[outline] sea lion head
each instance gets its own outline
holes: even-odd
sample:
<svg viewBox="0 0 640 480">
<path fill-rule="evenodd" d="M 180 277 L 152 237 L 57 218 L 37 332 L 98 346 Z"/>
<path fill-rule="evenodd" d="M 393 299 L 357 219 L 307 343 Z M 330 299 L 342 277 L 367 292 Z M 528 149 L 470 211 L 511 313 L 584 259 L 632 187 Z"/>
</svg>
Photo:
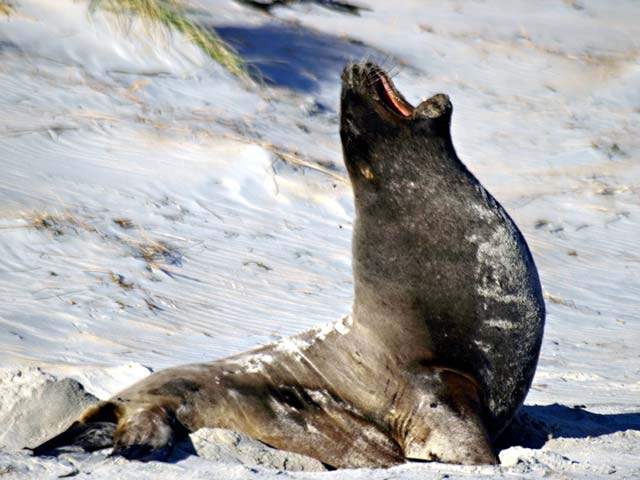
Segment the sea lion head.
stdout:
<svg viewBox="0 0 640 480">
<path fill-rule="evenodd" d="M 352 240 L 355 296 L 354 312 L 359 313 L 361 305 L 379 303 L 381 285 L 394 286 L 382 290 L 395 298 L 386 304 L 411 306 L 413 318 L 422 318 L 422 297 L 414 295 L 425 285 L 433 272 L 424 266 L 450 242 L 463 243 L 466 232 L 460 231 L 449 211 L 456 208 L 465 189 L 456 186 L 466 181 L 465 169 L 455 153 L 450 135 L 451 103 L 446 94 L 437 94 L 414 107 L 402 95 L 382 68 L 372 63 L 349 64 L 342 73 L 341 118 L 340 130 L 345 164 L 349 174 L 354 194 L 355 215 Z M 375 316 L 383 310 L 376 306 L 368 317 Z M 369 293 L 373 297 L 361 302 Z"/>
<path fill-rule="evenodd" d="M 404 191 L 417 181 L 423 186 L 430 184 L 422 177 L 445 172 L 447 166 L 438 165 L 445 158 L 457 159 L 450 137 L 450 126 L 452 106 L 448 96 L 441 93 L 432 96 L 415 107 L 408 102 L 396 88 L 387 73 L 377 65 L 369 62 L 347 65 L 342 74 L 341 121 L 340 131 L 345 162 L 356 195 L 362 204 L 368 204 L 367 197 L 381 189 L 388 190 Z M 403 196 L 390 194 L 383 198 L 401 200 Z"/>
</svg>

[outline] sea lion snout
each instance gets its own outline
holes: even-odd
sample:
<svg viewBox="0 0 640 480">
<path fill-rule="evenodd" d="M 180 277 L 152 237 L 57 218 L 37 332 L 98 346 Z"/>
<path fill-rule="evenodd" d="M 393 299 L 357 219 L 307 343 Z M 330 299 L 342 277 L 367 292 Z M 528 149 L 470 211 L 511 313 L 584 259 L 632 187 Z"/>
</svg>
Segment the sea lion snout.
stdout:
<svg viewBox="0 0 640 480">
<path fill-rule="evenodd" d="M 381 70 L 376 64 L 369 62 L 365 62 L 363 63 L 351 63 L 345 66 L 341 74 L 342 84 L 343 88 L 347 87 L 356 90 L 363 88 L 368 80 L 371 80 L 374 70 Z"/>
<path fill-rule="evenodd" d="M 344 70 L 342 75 L 343 99 L 343 107 L 345 103 L 345 98 L 349 98 L 351 103 L 355 102 L 353 97 L 358 97 L 362 103 L 368 104 L 367 109 L 376 111 L 387 121 L 395 122 L 412 119 L 414 115 L 414 108 L 395 87 L 389 75 L 379 65 L 369 62 L 356 64 L 350 64 Z"/>
</svg>

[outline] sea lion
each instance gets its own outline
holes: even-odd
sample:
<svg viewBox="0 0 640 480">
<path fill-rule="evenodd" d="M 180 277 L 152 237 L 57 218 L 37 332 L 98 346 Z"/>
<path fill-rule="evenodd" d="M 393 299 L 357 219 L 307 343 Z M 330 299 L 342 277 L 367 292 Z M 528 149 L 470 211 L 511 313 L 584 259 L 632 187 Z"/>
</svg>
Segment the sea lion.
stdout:
<svg viewBox="0 0 640 480">
<path fill-rule="evenodd" d="M 340 131 L 346 167 L 353 187 L 356 216 L 353 235 L 354 300 L 352 314 L 329 327 L 317 329 L 222 360 L 167 369 L 154 374 L 84 413 L 69 429 L 33 450 L 43 455 L 70 444 L 89 450 L 114 445 L 113 453 L 130 458 L 159 458 L 169 453 L 178 435 L 205 427 L 220 427 L 243 432 L 273 447 L 309 455 L 332 467 L 386 467 L 412 459 L 466 464 L 497 463 L 493 443 L 525 398 L 533 377 L 542 339 L 545 309 L 537 271 L 526 242 L 509 215 L 457 158 L 450 135 L 451 103 L 446 95 L 438 94 L 414 107 L 398 92 L 388 76 L 376 65 L 368 63 L 346 66 L 342 76 L 341 117 Z"/>
</svg>

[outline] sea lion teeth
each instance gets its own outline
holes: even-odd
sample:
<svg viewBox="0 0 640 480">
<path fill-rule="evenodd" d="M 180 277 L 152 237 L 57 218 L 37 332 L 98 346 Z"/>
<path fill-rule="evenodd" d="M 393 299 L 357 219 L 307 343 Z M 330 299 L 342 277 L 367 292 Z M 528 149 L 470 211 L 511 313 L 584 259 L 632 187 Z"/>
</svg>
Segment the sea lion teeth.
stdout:
<svg viewBox="0 0 640 480">
<path fill-rule="evenodd" d="M 513 221 L 457 157 L 450 135 L 451 102 L 445 94 L 434 95 L 413 109 L 379 67 L 369 63 L 346 66 L 342 76 L 340 133 L 345 161 L 353 189 L 356 215 L 352 232 L 354 295 L 352 314 L 329 328 L 315 329 L 246 353 L 208 363 L 183 366 L 157 372 L 88 411 L 66 431 L 34 449 L 35 454 L 49 454 L 71 444 L 90 450 L 115 444 L 114 452 L 130 458 L 157 459 L 169 454 L 179 436 L 206 426 L 240 431 L 273 447 L 308 455 L 334 467 L 382 467 L 414 459 L 464 464 L 497 463 L 493 443 L 522 403 L 533 379 L 542 339 L 545 311 L 537 270 L 526 243 Z"/>
</svg>

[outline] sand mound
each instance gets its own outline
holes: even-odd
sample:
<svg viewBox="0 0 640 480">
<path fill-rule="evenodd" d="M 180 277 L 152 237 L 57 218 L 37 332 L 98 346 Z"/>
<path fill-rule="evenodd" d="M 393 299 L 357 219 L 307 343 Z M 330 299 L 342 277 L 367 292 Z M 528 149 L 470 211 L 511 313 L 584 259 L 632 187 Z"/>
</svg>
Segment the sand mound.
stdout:
<svg viewBox="0 0 640 480">
<path fill-rule="evenodd" d="M 86 407 L 98 401 L 96 397 L 86 392 L 82 385 L 73 379 L 65 378 L 60 380 L 36 368 L 18 370 L 0 370 L 0 424 L 4 427 L 0 434 L 0 446 L 7 449 L 16 450 L 26 447 L 32 447 L 63 430 L 78 417 Z"/>
</svg>

